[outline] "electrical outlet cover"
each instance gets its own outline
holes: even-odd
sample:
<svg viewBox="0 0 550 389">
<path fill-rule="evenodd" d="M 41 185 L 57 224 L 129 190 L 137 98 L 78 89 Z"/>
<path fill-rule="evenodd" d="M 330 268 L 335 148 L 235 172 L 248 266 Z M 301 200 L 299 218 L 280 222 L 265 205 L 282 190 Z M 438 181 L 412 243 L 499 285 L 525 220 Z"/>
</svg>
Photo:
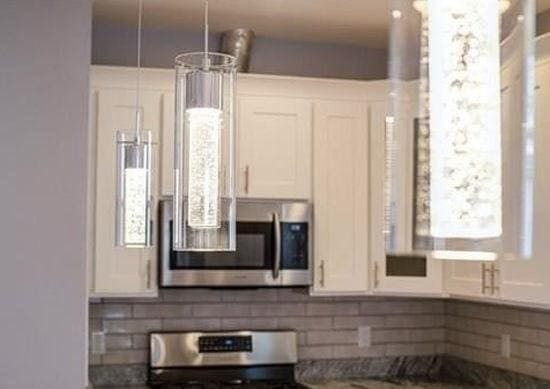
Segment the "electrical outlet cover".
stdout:
<svg viewBox="0 0 550 389">
<path fill-rule="evenodd" d="M 511 356 L 511 336 L 508 334 L 502 334 L 501 337 L 501 356 L 506 358 L 510 358 Z"/>
<path fill-rule="evenodd" d="M 369 326 L 360 326 L 358 329 L 358 346 L 361 347 L 370 347 L 371 345 L 371 327 Z"/>
<path fill-rule="evenodd" d="M 106 353 L 106 348 L 105 333 L 100 331 L 96 331 L 98 332 L 92 332 L 91 337 L 91 353 L 97 355 L 101 355 Z"/>
</svg>

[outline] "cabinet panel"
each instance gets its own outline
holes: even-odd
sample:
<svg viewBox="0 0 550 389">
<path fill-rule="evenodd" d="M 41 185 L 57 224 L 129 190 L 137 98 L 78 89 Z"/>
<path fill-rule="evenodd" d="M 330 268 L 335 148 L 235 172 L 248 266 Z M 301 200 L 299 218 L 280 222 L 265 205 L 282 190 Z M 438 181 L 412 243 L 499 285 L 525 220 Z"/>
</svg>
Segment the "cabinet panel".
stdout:
<svg viewBox="0 0 550 389">
<path fill-rule="evenodd" d="M 174 91 L 167 91 L 162 93 L 162 113 L 161 136 L 161 142 L 159 149 L 161 153 L 161 174 L 160 179 L 161 195 L 172 195 L 174 187 L 173 185 L 174 179 L 174 153 L 175 99 Z"/>
<path fill-rule="evenodd" d="M 238 100 L 238 125 L 237 129 L 238 139 L 237 149 L 238 161 L 238 169 L 237 192 L 239 197 L 270 198 L 289 198 L 306 199 L 310 197 L 311 165 L 311 105 L 308 101 L 297 99 L 269 97 L 241 96 Z"/>
<path fill-rule="evenodd" d="M 546 105 L 550 98 L 550 68 L 547 64 L 537 67 L 536 112 L 536 148 L 534 206 L 535 210 L 533 230 L 534 237 L 533 242 L 533 255 L 530 260 L 504 261 L 499 262 L 501 295 L 502 299 L 540 303 L 550 303 L 550 281 L 548 277 L 550 269 L 548 258 L 548 253 L 550 249 L 550 244 L 547 231 L 550 224 L 550 209 L 547 202 L 550 197 L 550 181 L 547 177 L 546 169 L 550 164 L 550 156 L 546 150 L 550 150 L 550 117 Z M 513 94 L 519 92 L 521 79 L 515 76 L 503 93 L 503 99 L 514 98 Z M 513 119 L 518 116 L 511 112 L 503 112 L 503 122 L 505 129 L 511 125 L 518 126 L 522 123 L 514 123 Z"/>
<path fill-rule="evenodd" d="M 154 294 L 156 287 L 156 248 L 146 249 L 130 249 L 115 247 L 115 220 L 116 130 L 131 130 L 135 125 L 135 92 L 130 90 L 103 89 L 98 91 L 96 135 L 95 201 L 94 240 L 94 277 L 92 294 L 96 296 L 113 294 L 142 295 Z M 145 129 L 153 130 L 153 139 L 157 146 L 153 148 L 153 173 L 152 178 L 154 205 L 158 196 L 158 181 L 159 153 L 158 146 L 162 101 L 161 94 L 157 92 L 142 91 L 141 106 Z M 156 219 L 156 209 L 152 209 L 152 214 Z M 153 242 L 156 242 L 156 230 L 154 230 Z"/>
<path fill-rule="evenodd" d="M 450 261 L 444 263 L 445 271 L 445 288 L 447 293 L 465 296 L 483 296 L 484 294 L 482 290 L 484 281 L 483 278 L 487 279 L 487 275 L 483 273 L 483 267 L 481 263 L 476 261 Z"/>
<path fill-rule="evenodd" d="M 315 104 L 314 115 L 314 199 L 315 221 L 314 232 L 316 273 L 315 282 L 315 289 L 324 292 L 366 292 L 368 287 L 367 271 L 368 255 L 368 141 L 367 106 L 362 103 L 336 102 L 320 102 Z"/>
<path fill-rule="evenodd" d="M 385 150 L 386 146 L 385 134 L 386 126 L 387 104 L 381 101 L 370 104 L 370 153 L 371 157 L 370 178 L 370 206 L 371 212 L 370 219 L 371 263 L 372 287 L 375 292 L 380 292 L 426 294 L 437 294 L 442 293 L 442 263 L 431 259 L 400 257 L 390 263 L 385 256 L 384 218 L 384 184 L 386 168 L 385 164 L 386 160 Z M 412 239 L 412 229 L 413 222 L 412 217 L 412 183 L 411 174 L 405 174 L 403 178 L 409 180 L 404 187 L 408 189 L 403 195 L 411 199 L 407 208 L 402 210 L 402 222 L 411 227 L 406 231 L 411 231 L 404 239 Z M 412 153 L 410 153 L 411 162 L 406 166 L 412 166 Z M 414 125 L 412 118 L 408 125 Z M 414 141 L 410 137 L 410 142 Z"/>
</svg>

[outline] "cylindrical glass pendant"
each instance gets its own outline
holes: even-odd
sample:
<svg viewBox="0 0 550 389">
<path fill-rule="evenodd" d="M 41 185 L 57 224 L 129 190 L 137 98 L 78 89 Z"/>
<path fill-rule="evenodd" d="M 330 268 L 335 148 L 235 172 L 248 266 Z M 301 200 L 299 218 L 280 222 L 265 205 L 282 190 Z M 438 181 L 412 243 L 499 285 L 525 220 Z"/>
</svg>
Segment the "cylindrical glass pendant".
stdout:
<svg viewBox="0 0 550 389">
<path fill-rule="evenodd" d="M 423 253 L 437 259 L 478 260 L 493 260 L 499 258 L 530 258 L 532 245 L 534 154 L 534 43 L 535 9 L 534 0 L 392 0 L 390 42 L 390 113 L 386 121 L 386 158 L 385 219 L 386 251 L 391 254 Z"/>
<path fill-rule="evenodd" d="M 236 247 L 236 235 L 235 160 L 235 123 L 234 104 L 236 68 L 235 57 L 216 53 L 189 53 L 180 55 L 176 59 L 176 117 L 175 140 L 175 172 L 173 242 L 173 250 L 186 251 L 233 251 Z"/>
<path fill-rule="evenodd" d="M 152 243 L 152 221 L 151 217 L 152 193 L 151 189 L 152 149 L 152 131 L 118 131 L 116 150 L 117 155 L 116 196 L 116 232 L 115 240 L 117 246 L 136 248 L 150 247 Z"/>
</svg>

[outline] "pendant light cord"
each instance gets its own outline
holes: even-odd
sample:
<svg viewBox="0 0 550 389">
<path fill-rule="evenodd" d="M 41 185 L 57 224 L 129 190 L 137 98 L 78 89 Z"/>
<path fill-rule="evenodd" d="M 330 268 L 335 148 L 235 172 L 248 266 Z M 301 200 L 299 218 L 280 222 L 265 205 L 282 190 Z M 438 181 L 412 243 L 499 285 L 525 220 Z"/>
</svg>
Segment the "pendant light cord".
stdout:
<svg viewBox="0 0 550 389">
<path fill-rule="evenodd" d="M 208 17 L 209 9 L 208 0 L 205 0 L 204 17 L 204 65 L 207 71 L 210 65 L 208 56 L 209 48 L 209 43 L 208 39 L 209 31 L 209 21 Z"/>
<path fill-rule="evenodd" d="M 143 0 L 138 0 L 138 16 L 137 39 L 137 66 L 136 89 L 136 139 L 139 144 L 140 132 L 142 129 L 142 123 L 140 102 L 141 74 L 141 41 L 142 29 L 143 7 Z"/>
</svg>

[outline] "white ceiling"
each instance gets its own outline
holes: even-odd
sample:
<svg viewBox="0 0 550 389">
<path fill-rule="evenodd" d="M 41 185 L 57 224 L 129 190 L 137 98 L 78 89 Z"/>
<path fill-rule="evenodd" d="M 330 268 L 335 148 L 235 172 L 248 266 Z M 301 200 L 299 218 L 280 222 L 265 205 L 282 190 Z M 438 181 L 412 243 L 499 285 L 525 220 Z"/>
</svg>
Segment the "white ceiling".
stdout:
<svg viewBox="0 0 550 389">
<path fill-rule="evenodd" d="M 222 31 L 240 27 L 251 28 L 260 36 L 303 41 L 355 44 L 381 48 L 387 46 L 388 11 L 390 0 L 209 0 L 210 22 L 212 31 Z M 144 26 L 158 28 L 194 30 L 202 28 L 204 0 L 144 0 Z M 98 21 L 134 25 L 136 21 L 137 0 L 94 0 L 94 18 Z M 541 12 L 550 9 L 550 0 L 537 0 L 537 11 Z"/>
</svg>

